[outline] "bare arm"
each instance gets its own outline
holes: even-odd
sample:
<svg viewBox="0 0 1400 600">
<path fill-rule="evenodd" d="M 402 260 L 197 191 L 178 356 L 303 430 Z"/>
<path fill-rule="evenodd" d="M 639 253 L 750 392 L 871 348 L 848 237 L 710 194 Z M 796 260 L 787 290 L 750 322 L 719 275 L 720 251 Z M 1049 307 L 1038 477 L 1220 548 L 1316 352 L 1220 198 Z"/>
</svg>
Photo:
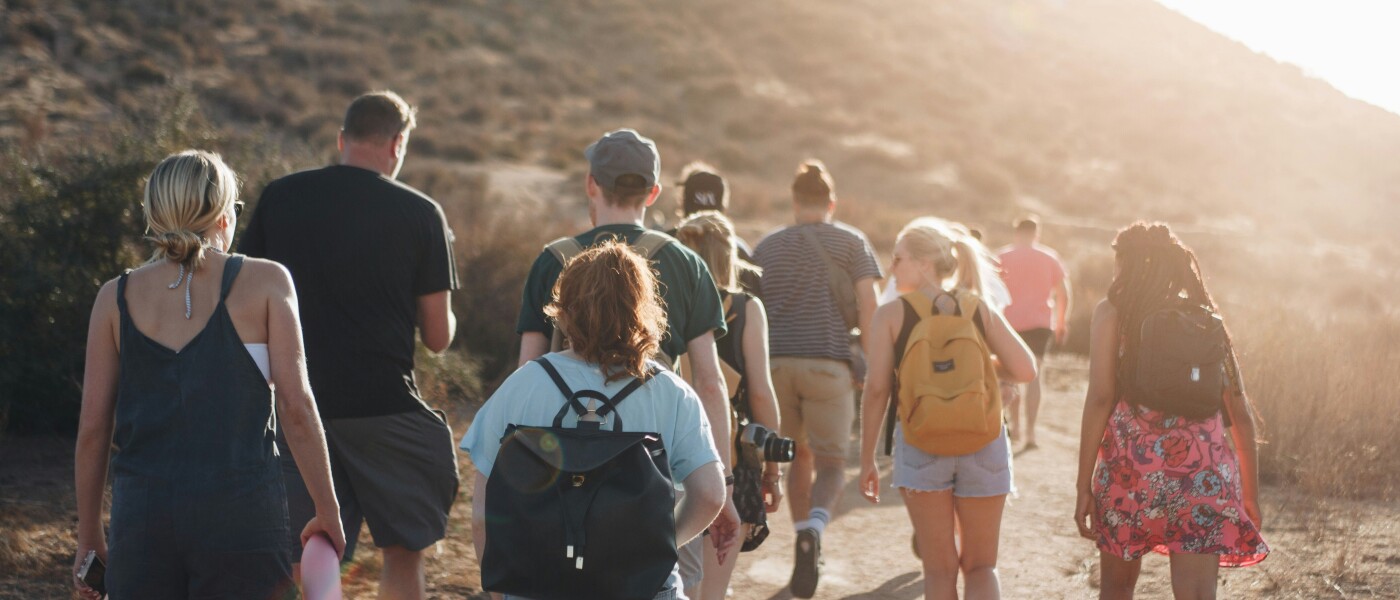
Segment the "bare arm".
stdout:
<svg viewBox="0 0 1400 600">
<path fill-rule="evenodd" d="M 523 366 L 527 363 L 544 355 L 549 351 L 550 343 L 550 339 L 540 332 L 526 332 L 521 335 L 520 353 L 517 368 Z"/>
<path fill-rule="evenodd" d="M 1091 325 L 1090 370 L 1088 387 L 1083 411 L 1076 488 L 1078 496 L 1075 520 L 1082 536 L 1094 539 L 1092 524 L 1086 521 L 1090 508 L 1092 479 L 1097 457 L 1098 449 L 1117 399 L 1116 376 L 1118 353 L 1118 319 L 1116 310 L 1106 299 L 1096 307 Z"/>
<path fill-rule="evenodd" d="M 1257 528 L 1262 528 L 1262 515 L 1258 502 L 1258 483 L 1256 427 L 1252 408 L 1243 392 L 1227 391 L 1224 398 L 1224 404 L 1232 422 L 1230 430 L 1238 460 L 1243 497 L 1248 515 L 1254 521 Z"/>
<path fill-rule="evenodd" d="M 745 359 L 745 377 L 750 407 L 754 420 L 775 432 L 780 432 L 780 413 L 771 379 L 766 311 L 759 298 L 753 297 L 746 308 L 746 324 L 743 343 L 743 352 Z M 775 511 L 782 496 L 781 483 L 781 463 L 765 462 L 763 480 L 768 496 L 764 503 Z"/>
<path fill-rule="evenodd" d="M 423 343 L 428 350 L 439 355 L 447 349 L 455 335 L 456 319 L 451 309 L 450 290 L 442 291 L 417 297 L 418 326 Z"/>
<path fill-rule="evenodd" d="M 733 464 L 731 459 L 732 453 L 731 409 L 714 341 L 712 330 L 690 340 L 686 346 L 693 372 L 693 384 L 711 427 L 711 433 L 720 459 L 717 464 L 721 472 L 722 505 L 711 525 L 711 541 L 715 545 L 719 562 L 723 565 L 731 548 L 737 544 L 740 520 L 729 489 L 723 480 L 723 473 L 728 472 L 727 466 Z"/>
<path fill-rule="evenodd" d="M 105 560 L 106 550 L 102 511 L 114 423 L 115 404 L 119 379 L 119 353 L 116 330 L 117 310 L 115 282 L 108 282 L 100 291 L 94 303 L 88 330 L 80 419 L 75 452 L 75 487 L 78 522 L 77 527 L 77 561 L 81 561 L 91 549 Z M 81 586 L 85 597 L 96 597 L 95 593 Z"/>
<path fill-rule="evenodd" d="M 712 524 L 726 504 L 728 495 L 720 462 L 710 462 L 697 468 L 682 481 L 686 492 L 677 509 L 676 526 L 676 542 L 678 547 L 692 540 Z"/>
<path fill-rule="evenodd" d="M 865 332 L 869 330 L 872 325 L 873 316 L 878 306 L 878 296 L 875 279 L 867 277 L 858 280 L 854 283 L 855 295 L 857 300 L 862 344 L 862 349 L 868 356 L 870 349 Z"/>
<path fill-rule="evenodd" d="M 1000 311 L 987 309 L 985 303 L 981 311 L 989 348 L 996 356 L 1009 381 L 1016 383 L 1028 382 L 1034 379 L 1037 373 L 1037 367 L 1034 356 L 1024 342 L 1009 325 Z"/>
<path fill-rule="evenodd" d="M 268 343 L 271 379 L 274 385 L 279 420 L 289 447 L 315 506 L 316 514 L 302 532 L 302 543 L 313 533 L 321 532 L 327 535 L 339 554 L 343 553 L 345 543 L 338 504 L 331 478 L 326 441 L 309 383 L 296 294 L 289 273 L 278 264 L 269 278 L 268 315 Z"/>
<path fill-rule="evenodd" d="M 890 401 L 894 378 L 894 348 L 896 333 L 902 325 L 904 305 L 900 302 L 891 302 L 879 308 L 874 314 L 869 332 L 864 336 L 867 341 L 867 372 L 861 397 L 860 478 L 860 490 L 863 496 L 874 503 L 879 501 L 879 477 L 876 465 L 876 450 Z"/>
<path fill-rule="evenodd" d="M 1053 298 L 1055 317 L 1053 330 L 1055 335 L 1057 344 L 1064 344 L 1068 334 L 1068 318 L 1071 307 L 1071 291 L 1069 285 L 1068 277 L 1060 277 L 1053 289 Z"/>
<path fill-rule="evenodd" d="M 725 465 L 731 464 L 732 434 L 730 420 L 730 404 L 726 394 L 727 389 L 720 370 L 713 332 L 708 332 L 689 341 L 687 347 L 691 365 L 694 369 L 693 384 L 711 426 L 712 435 L 720 457 L 720 462 Z"/>
<path fill-rule="evenodd" d="M 471 520 L 472 526 L 473 544 L 476 554 L 478 565 L 483 558 L 486 539 L 486 488 L 488 477 L 479 471 L 475 470 L 472 493 L 472 515 Z"/>
</svg>

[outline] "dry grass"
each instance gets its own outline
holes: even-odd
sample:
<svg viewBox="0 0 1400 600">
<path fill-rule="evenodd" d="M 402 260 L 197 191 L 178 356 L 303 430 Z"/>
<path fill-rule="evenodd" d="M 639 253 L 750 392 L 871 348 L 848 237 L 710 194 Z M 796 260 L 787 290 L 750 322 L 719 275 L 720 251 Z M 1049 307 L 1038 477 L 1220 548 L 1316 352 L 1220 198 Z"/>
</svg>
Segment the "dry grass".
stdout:
<svg viewBox="0 0 1400 600">
<path fill-rule="evenodd" d="M 1400 413 L 1395 400 L 1400 393 L 1400 318 L 1383 313 L 1361 314 L 1323 314 L 1312 319 L 1295 311 L 1275 308 L 1237 315 L 1235 334 L 1240 341 L 1241 357 L 1251 396 L 1265 421 L 1266 444 L 1261 447 L 1262 472 L 1272 481 L 1291 483 L 1312 494 L 1327 497 L 1370 497 L 1395 499 L 1400 488 L 1400 469 L 1394 461 L 1400 454 Z"/>
</svg>

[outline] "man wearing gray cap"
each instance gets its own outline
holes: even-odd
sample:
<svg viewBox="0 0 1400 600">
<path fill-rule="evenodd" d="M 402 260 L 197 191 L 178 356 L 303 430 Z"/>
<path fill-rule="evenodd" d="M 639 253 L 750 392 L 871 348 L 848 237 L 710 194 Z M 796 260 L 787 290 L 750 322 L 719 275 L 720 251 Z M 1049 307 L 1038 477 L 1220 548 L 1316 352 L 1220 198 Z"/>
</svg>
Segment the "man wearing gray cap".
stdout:
<svg viewBox="0 0 1400 600">
<path fill-rule="evenodd" d="M 524 365 L 550 351 L 561 349 L 561 343 L 543 309 L 551 302 L 553 289 L 566 261 L 590 246 L 608 239 L 624 240 L 653 263 L 658 273 L 669 326 L 656 359 L 670 366 L 683 354 L 689 353 L 696 389 L 710 423 L 716 448 L 727 473 L 731 450 L 730 411 L 714 340 L 726 330 L 721 298 L 703 259 L 671 237 L 643 226 L 646 209 L 654 203 L 661 191 L 659 154 L 653 141 L 628 128 L 607 133 L 584 151 L 591 167 L 584 184 L 592 230 L 550 243 L 533 264 L 526 282 L 517 327 L 521 340 L 519 365 Z M 739 520 L 730 493 L 728 501 L 710 530 L 710 538 L 724 556 L 736 542 Z M 685 588 L 692 591 L 699 582 L 702 562 L 701 544 L 704 538 L 698 538 L 680 552 L 681 579 Z"/>
</svg>

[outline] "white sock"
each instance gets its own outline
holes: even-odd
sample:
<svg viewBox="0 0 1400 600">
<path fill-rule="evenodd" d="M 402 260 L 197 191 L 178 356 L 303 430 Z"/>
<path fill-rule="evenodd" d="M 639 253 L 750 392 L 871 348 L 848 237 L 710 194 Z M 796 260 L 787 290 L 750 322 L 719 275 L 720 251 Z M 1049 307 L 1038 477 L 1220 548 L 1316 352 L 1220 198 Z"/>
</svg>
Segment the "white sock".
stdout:
<svg viewBox="0 0 1400 600">
<path fill-rule="evenodd" d="M 810 517 L 808 520 L 808 527 L 815 529 L 820 537 L 824 532 L 825 527 L 831 519 L 829 511 L 823 508 L 813 508 L 810 513 Z"/>
<path fill-rule="evenodd" d="M 801 531 L 805 529 L 813 527 L 811 518 L 806 520 L 795 521 L 793 525 L 794 531 Z"/>
</svg>

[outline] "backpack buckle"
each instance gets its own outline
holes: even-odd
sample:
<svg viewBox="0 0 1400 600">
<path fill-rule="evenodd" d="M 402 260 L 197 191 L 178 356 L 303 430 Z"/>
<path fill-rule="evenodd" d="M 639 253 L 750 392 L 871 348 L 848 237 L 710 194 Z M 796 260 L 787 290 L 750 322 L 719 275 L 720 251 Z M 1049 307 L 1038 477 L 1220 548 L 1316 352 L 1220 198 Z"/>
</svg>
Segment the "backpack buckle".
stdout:
<svg viewBox="0 0 1400 600">
<path fill-rule="evenodd" d="M 582 474 L 576 474 L 572 476 L 571 480 L 573 487 L 581 487 L 584 483 L 586 479 L 586 476 Z"/>
</svg>

